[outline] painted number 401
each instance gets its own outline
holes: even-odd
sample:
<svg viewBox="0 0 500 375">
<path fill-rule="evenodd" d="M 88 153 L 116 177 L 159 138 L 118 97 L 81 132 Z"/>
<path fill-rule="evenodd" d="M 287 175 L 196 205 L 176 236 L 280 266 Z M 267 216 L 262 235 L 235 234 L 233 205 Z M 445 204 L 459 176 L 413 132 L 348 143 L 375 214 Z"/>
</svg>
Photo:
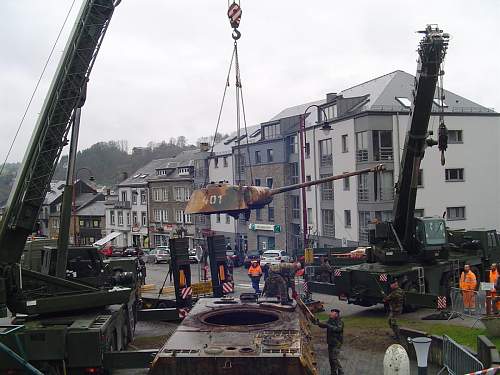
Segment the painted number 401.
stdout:
<svg viewBox="0 0 500 375">
<path fill-rule="evenodd" d="M 207 204 L 207 203 L 211 205 L 220 204 L 222 203 L 222 195 L 211 195 L 207 198 L 205 198 L 205 204 Z"/>
</svg>

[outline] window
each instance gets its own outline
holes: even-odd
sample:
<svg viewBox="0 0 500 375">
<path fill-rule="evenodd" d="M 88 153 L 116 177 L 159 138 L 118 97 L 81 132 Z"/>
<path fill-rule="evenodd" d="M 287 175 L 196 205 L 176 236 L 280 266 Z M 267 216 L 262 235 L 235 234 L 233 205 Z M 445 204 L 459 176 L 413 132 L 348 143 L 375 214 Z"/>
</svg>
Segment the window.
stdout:
<svg viewBox="0 0 500 375">
<path fill-rule="evenodd" d="M 288 152 L 291 154 L 297 154 L 298 152 L 298 140 L 297 136 L 293 135 L 293 136 L 288 137 Z"/>
<path fill-rule="evenodd" d="M 290 174 L 290 184 L 295 184 L 299 183 L 299 166 L 298 162 L 294 162 L 289 164 Z"/>
<path fill-rule="evenodd" d="M 118 211 L 118 224 L 119 226 L 123 226 L 123 211 Z"/>
<path fill-rule="evenodd" d="M 385 131 L 374 130 L 372 135 L 374 158 L 375 161 L 393 160 L 392 135 L 392 131 Z"/>
<path fill-rule="evenodd" d="M 85 227 L 85 221 L 83 220 L 79 220 L 79 226 L 81 227 Z"/>
<path fill-rule="evenodd" d="M 267 161 L 269 162 L 273 162 L 274 160 L 273 153 L 273 149 L 267 149 Z"/>
<path fill-rule="evenodd" d="M 160 219 L 162 223 L 164 223 L 168 222 L 168 210 L 164 209 L 160 210 Z"/>
<path fill-rule="evenodd" d="M 373 173 L 374 189 L 374 196 L 376 201 L 391 201 L 394 197 L 394 184 L 393 171 L 389 170 L 386 170 L 379 173 Z"/>
<path fill-rule="evenodd" d="M 163 188 L 161 189 L 162 193 L 162 200 L 164 201 L 168 201 L 168 188 Z"/>
<path fill-rule="evenodd" d="M 168 173 L 167 169 L 157 169 L 156 171 L 156 175 L 159 176 L 167 175 Z"/>
<path fill-rule="evenodd" d="M 218 168 L 219 161 L 218 157 L 215 157 L 214 160 L 214 168 Z"/>
<path fill-rule="evenodd" d="M 307 175 L 306 178 L 306 182 L 311 182 L 311 180 L 312 180 L 310 175 Z M 311 186 L 309 186 L 307 187 L 306 188 L 307 191 L 311 191 Z"/>
<path fill-rule="evenodd" d="M 348 151 L 348 136 L 349 135 L 345 134 L 341 136 L 342 149 L 342 153 L 347 153 Z"/>
<path fill-rule="evenodd" d="M 221 216 L 219 212 L 217 215 L 216 213 L 216 223 L 220 223 L 221 221 Z"/>
<path fill-rule="evenodd" d="M 267 187 L 271 189 L 273 186 L 273 178 L 269 177 L 267 178 L 266 179 L 266 183 Z"/>
<path fill-rule="evenodd" d="M 153 200 L 156 201 L 161 201 L 161 189 L 155 188 L 152 189 Z"/>
<path fill-rule="evenodd" d="M 447 207 L 446 212 L 447 216 L 447 220 L 465 220 L 465 208 L 466 207 L 463 206 L 459 207 Z"/>
<path fill-rule="evenodd" d="M 226 224 L 230 224 L 230 215 L 226 214 L 225 216 L 226 220 Z"/>
<path fill-rule="evenodd" d="M 183 223 L 184 221 L 184 211 L 182 210 L 177 210 L 175 211 L 176 215 L 176 222 L 179 223 Z"/>
<path fill-rule="evenodd" d="M 320 161 L 320 165 L 321 167 L 325 166 L 329 166 L 333 164 L 332 145 L 332 140 L 330 139 L 327 139 L 319 141 Z"/>
<path fill-rule="evenodd" d="M 99 228 L 100 226 L 100 221 L 98 220 L 94 220 L 96 219 L 92 220 L 93 229 L 94 228 Z"/>
<path fill-rule="evenodd" d="M 227 157 L 223 157 L 223 167 L 228 167 L 228 162 Z"/>
<path fill-rule="evenodd" d="M 111 225 L 115 225 L 115 213 L 112 209 L 110 212 L 110 223 Z"/>
<path fill-rule="evenodd" d="M 121 201 L 125 201 L 123 202 L 127 201 L 127 191 L 122 191 L 121 194 Z"/>
<path fill-rule="evenodd" d="M 366 244 L 368 241 L 368 225 L 371 221 L 370 216 L 370 212 L 368 211 L 359 211 L 359 241 Z"/>
<path fill-rule="evenodd" d="M 191 189 L 187 187 L 185 188 L 184 189 L 184 199 L 185 201 L 189 201 L 190 199 L 191 193 Z"/>
<path fill-rule="evenodd" d="M 461 130 L 448 130 L 448 143 L 450 144 L 463 143 L 463 131 Z"/>
<path fill-rule="evenodd" d="M 406 108 L 410 108 L 412 103 L 411 102 L 408 98 L 404 97 L 396 97 L 396 99 L 402 106 Z"/>
<path fill-rule="evenodd" d="M 310 144 L 311 143 L 307 142 L 305 144 L 305 158 L 310 158 Z"/>
<path fill-rule="evenodd" d="M 335 237 L 335 230 L 334 215 L 334 211 L 329 209 L 323 209 L 322 212 L 322 217 L 323 235 L 329 237 Z"/>
<path fill-rule="evenodd" d="M 262 162 L 261 157 L 260 151 L 255 151 L 255 162 L 256 164 L 260 164 Z"/>
<path fill-rule="evenodd" d="M 364 132 L 360 132 L 356 133 L 356 158 L 357 162 L 368 161 L 368 132 L 366 131 L 362 131 Z"/>
<path fill-rule="evenodd" d="M 146 196 L 146 191 L 143 189 L 141 189 L 140 192 L 141 200 L 141 204 L 144 205 L 145 205 L 147 201 Z"/>
<path fill-rule="evenodd" d="M 183 212 L 185 219 L 185 223 L 190 224 L 192 224 L 192 215 L 190 214 L 184 214 L 184 210 Z"/>
<path fill-rule="evenodd" d="M 307 208 L 307 223 L 309 224 L 313 224 L 314 220 L 313 219 L 313 212 L 312 208 Z"/>
<path fill-rule="evenodd" d="M 464 169 L 462 168 L 456 168 L 454 169 L 445 169 L 445 180 L 448 181 L 464 181 Z"/>
<path fill-rule="evenodd" d="M 329 182 L 320 184 L 321 199 L 324 200 L 332 200 L 334 199 L 333 180 Z M 324 174 L 320 175 L 321 180 L 322 179 L 331 176 L 331 174 Z"/>
<path fill-rule="evenodd" d="M 184 187 L 174 187 L 175 195 L 175 200 L 178 201 L 183 201 L 185 197 L 185 194 Z"/>
<path fill-rule="evenodd" d="M 350 177 L 345 177 L 343 180 L 343 190 L 345 191 L 349 191 L 350 189 Z M 346 173 L 348 172 L 343 172 Z"/>
<path fill-rule="evenodd" d="M 127 212 L 126 215 L 126 225 L 129 226 L 130 226 L 131 222 L 130 212 Z"/>
<path fill-rule="evenodd" d="M 182 167 L 184 168 L 179 168 L 178 171 L 178 175 L 181 176 L 187 176 L 191 174 L 191 168 L 189 167 Z"/>
<path fill-rule="evenodd" d="M 52 228 L 57 229 L 59 228 L 59 224 L 60 224 L 59 218 L 53 218 L 52 224 Z"/>
<path fill-rule="evenodd" d="M 274 220 L 274 207 L 272 206 L 268 206 L 268 221 L 273 222 Z"/>
<path fill-rule="evenodd" d="M 245 172 L 245 167 L 246 163 L 245 156 L 243 155 L 235 155 L 236 161 L 236 167 L 235 172 L 238 173 L 244 174 Z"/>
<path fill-rule="evenodd" d="M 262 220 L 262 216 L 261 211 L 262 211 L 260 208 L 255 210 L 256 214 L 256 219 L 257 221 L 261 221 Z"/>
<path fill-rule="evenodd" d="M 259 178 L 255 178 L 255 186 L 261 186 L 261 179 Z"/>
<path fill-rule="evenodd" d="M 323 108 L 327 116 L 327 118 L 322 120 L 324 120 L 324 121 L 328 120 L 333 119 L 336 117 L 337 117 L 337 105 L 336 104 Z M 321 116 L 324 117 L 324 115 Z"/>
<path fill-rule="evenodd" d="M 368 193 L 368 174 L 358 175 L 358 200 L 361 201 L 368 201 L 369 196 Z"/>
<path fill-rule="evenodd" d="M 137 193 L 136 191 L 132 191 L 132 204 L 135 205 L 137 204 Z"/>
<path fill-rule="evenodd" d="M 197 224 L 203 225 L 206 224 L 206 216 L 204 215 L 196 215 L 195 218 L 196 218 Z"/>
<path fill-rule="evenodd" d="M 134 211 L 132 214 L 133 221 L 133 225 L 138 225 L 138 217 L 137 212 Z"/>
<path fill-rule="evenodd" d="M 278 137 L 280 134 L 280 125 L 279 123 L 275 123 L 277 124 L 267 125 L 263 127 L 264 135 L 263 139 L 270 139 Z"/>
<path fill-rule="evenodd" d="M 422 188 L 424 187 L 423 180 L 423 169 L 419 169 L 418 175 L 417 178 L 417 187 Z"/>
<path fill-rule="evenodd" d="M 351 226 L 351 211 L 349 210 L 344 210 L 344 225 L 346 228 L 350 228 Z"/>
<path fill-rule="evenodd" d="M 414 213 L 414 217 L 423 217 L 425 216 L 424 212 L 424 209 L 415 209 Z"/>
<path fill-rule="evenodd" d="M 292 218 L 295 219 L 300 219 L 300 203 L 299 196 L 297 195 L 294 195 L 290 196 L 291 200 L 292 212 Z"/>
<path fill-rule="evenodd" d="M 143 227 L 147 226 L 147 217 L 145 212 L 142 212 L 141 214 L 141 218 L 142 226 L 145 226 Z"/>
<path fill-rule="evenodd" d="M 160 210 L 154 209 L 153 212 L 154 221 L 158 223 L 161 222 L 161 214 Z"/>
</svg>

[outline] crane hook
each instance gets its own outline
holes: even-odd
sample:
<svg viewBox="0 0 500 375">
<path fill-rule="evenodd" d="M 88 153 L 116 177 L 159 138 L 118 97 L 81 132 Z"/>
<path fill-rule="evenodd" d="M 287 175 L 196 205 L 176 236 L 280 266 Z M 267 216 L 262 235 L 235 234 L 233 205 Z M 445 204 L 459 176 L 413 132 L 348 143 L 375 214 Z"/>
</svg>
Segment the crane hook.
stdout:
<svg viewBox="0 0 500 375">
<path fill-rule="evenodd" d="M 241 34 L 237 29 L 233 29 L 232 36 L 233 40 L 237 41 L 239 38 L 240 40 Z"/>
</svg>

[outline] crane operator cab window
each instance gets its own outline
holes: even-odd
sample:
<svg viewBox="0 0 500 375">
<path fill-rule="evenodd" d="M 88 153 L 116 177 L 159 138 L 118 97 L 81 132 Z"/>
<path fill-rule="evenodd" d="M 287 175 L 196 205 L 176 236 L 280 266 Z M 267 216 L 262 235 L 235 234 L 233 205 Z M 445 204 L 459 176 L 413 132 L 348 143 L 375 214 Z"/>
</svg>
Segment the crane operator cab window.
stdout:
<svg viewBox="0 0 500 375">
<path fill-rule="evenodd" d="M 445 222 L 441 219 L 437 218 L 435 219 L 431 219 L 417 220 L 417 240 L 423 244 L 430 245 L 443 245 L 447 244 L 446 229 Z"/>
</svg>

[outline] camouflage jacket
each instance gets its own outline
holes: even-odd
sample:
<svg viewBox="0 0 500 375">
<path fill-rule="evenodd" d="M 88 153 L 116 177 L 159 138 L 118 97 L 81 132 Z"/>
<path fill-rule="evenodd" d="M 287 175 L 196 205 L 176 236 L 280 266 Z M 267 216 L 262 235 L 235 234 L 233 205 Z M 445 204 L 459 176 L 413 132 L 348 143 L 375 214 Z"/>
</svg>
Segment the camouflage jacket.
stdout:
<svg viewBox="0 0 500 375">
<path fill-rule="evenodd" d="M 399 287 L 395 289 L 392 292 L 384 298 L 384 302 L 388 303 L 390 308 L 390 311 L 394 314 L 401 314 L 403 309 L 404 299 L 404 291 Z"/>
<path fill-rule="evenodd" d="M 326 323 L 319 322 L 318 325 L 319 327 L 327 329 L 327 343 L 329 347 L 340 348 L 343 342 L 343 334 L 344 324 L 340 318 L 334 319 L 329 318 Z"/>
<path fill-rule="evenodd" d="M 287 286 L 286 282 L 281 275 L 273 272 L 272 271 L 267 279 L 266 279 L 263 291 L 264 295 L 268 297 L 279 297 L 282 299 L 286 297 L 287 290 Z"/>
</svg>

